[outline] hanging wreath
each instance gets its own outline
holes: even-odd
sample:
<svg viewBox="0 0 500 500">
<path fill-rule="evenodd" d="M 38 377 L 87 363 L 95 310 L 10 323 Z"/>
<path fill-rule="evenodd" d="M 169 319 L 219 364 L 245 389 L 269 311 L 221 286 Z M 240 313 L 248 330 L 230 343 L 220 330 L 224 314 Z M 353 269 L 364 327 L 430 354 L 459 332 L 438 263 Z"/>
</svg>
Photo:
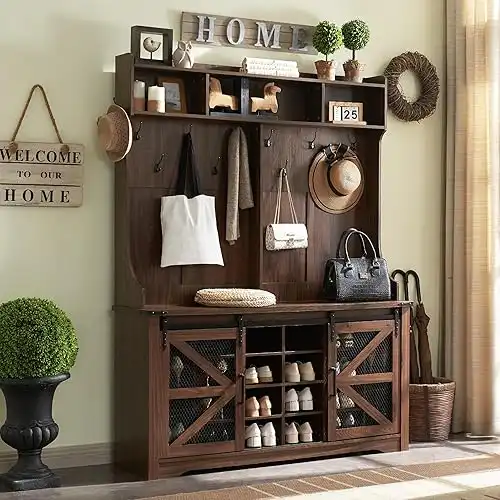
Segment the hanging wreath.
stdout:
<svg viewBox="0 0 500 500">
<path fill-rule="evenodd" d="M 387 79 L 388 91 L 388 105 L 392 112 L 400 119 L 407 122 L 416 121 L 420 121 L 433 114 L 436 108 L 440 89 L 440 83 L 435 66 L 423 55 L 417 52 L 406 52 L 392 59 L 384 73 Z M 409 102 L 402 92 L 399 85 L 399 80 L 401 76 L 406 71 L 411 71 L 416 75 L 420 82 L 421 86 L 421 92 L 419 98 L 414 102 Z"/>
</svg>

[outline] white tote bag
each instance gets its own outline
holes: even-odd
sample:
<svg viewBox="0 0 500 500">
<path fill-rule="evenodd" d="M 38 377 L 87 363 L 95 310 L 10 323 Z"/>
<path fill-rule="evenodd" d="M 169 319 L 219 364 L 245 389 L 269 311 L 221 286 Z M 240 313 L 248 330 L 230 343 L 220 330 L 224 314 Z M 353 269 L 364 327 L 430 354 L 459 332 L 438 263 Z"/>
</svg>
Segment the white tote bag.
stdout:
<svg viewBox="0 0 500 500">
<path fill-rule="evenodd" d="M 161 260 L 161 267 L 208 264 L 224 266 L 217 227 L 215 205 L 215 197 L 200 194 L 198 184 L 198 173 L 195 165 L 191 134 L 189 133 L 184 136 L 183 140 L 176 191 L 176 195 L 162 197 L 161 204 L 162 247 Z"/>
<path fill-rule="evenodd" d="M 308 247 L 308 235 L 306 225 L 298 222 L 294 206 L 286 171 L 285 169 L 281 169 L 279 176 L 277 199 L 273 224 L 269 224 L 266 229 L 265 240 L 266 250 L 271 251 L 276 251 L 298 249 L 303 249 Z M 283 180 L 284 178 L 292 219 L 292 223 L 280 223 L 281 201 L 283 186 Z"/>
</svg>

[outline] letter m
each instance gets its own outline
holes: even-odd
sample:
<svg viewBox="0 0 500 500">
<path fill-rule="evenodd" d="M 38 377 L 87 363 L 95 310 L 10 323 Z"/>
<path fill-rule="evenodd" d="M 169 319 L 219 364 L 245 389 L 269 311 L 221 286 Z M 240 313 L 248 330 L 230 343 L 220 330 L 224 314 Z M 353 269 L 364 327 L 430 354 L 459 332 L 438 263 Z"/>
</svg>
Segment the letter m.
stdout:
<svg viewBox="0 0 500 500">
<path fill-rule="evenodd" d="M 279 41 L 280 37 L 280 33 L 281 25 L 277 24 L 273 24 L 269 33 L 266 22 L 256 22 L 257 28 L 257 41 L 254 46 L 257 47 L 263 47 L 269 48 L 269 44 L 272 37 L 273 41 L 270 47 L 277 49 L 281 48 Z M 262 42 L 260 41 L 262 37 Z"/>
</svg>

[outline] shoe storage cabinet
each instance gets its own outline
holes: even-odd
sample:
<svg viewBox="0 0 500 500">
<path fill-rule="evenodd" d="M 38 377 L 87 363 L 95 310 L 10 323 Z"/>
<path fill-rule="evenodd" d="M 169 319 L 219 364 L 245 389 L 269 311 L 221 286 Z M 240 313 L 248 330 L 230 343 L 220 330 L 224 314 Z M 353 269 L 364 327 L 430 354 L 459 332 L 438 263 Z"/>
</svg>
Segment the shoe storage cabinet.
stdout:
<svg viewBox="0 0 500 500">
<path fill-rule="evenodd" d="M 335 304 L 280 306 L 268 312 L 243 310 L 238 313 L 192 308 L 192 316 L 181 316 L 189 308 L 152 313 L 117 310 L 117 320 L 122 326 L 122 360 L 132 348 L 137 357 L 132 388 L 121 384 L 124 398 L 133 393 L 140 398 L 129 399 L 130 409 L 123 418 L 115 452 L 118 464 L 151 479 L 178 475 L 188 471 L 277 462 L 370 450 L 391 451 L 404 449 L 408 446 L 407 417 L 407 363 L 404 357 L 408 316 L 405 304 L 395 303 L 364 304 L 357 308 Z M 298 411 L 288 411 L 287 393 L 294 388 L 299 395 L 307 386 L 312 394 L 312 409 L 306 410 L 301 402 Z M 252 396 L 261 401 L 267 395 L 271 404 L 271 416 L 247 416 L 246 403 Z M 289 382 L 289 368 L 296 362 L 313 365 L 314 380 Z M 248 384 L 245 375 L 251 367 L 269 367 L 273 380 Z M 275 432 L 276 442 L 259 438 L 267 423 Z M 248 428 L 258 429 L 259 439 L 249 441 Z M 298 432 L 298 444 L 291 444 L 294 426 Z M 312 429 L 312 436 L 303 434 L 304 429 Z M 150 410 L 144 413 L 137 405 L 142 405 Z"/>
<path fill-rule="evenodd" d="M 156 479 L 192 471 L 281 462 L 359 452 L 403 450 L 408 447 L 408 305 L 403 302 L 336 304 L 323 302 L 322 285 L 326 260 L 335 255 L 343 231 L 355 226 L 368 234 L 379 251 L 381 143 L 387 125 L 387 87 L 383 75 L 357 83 L 345 81 L 322 82 L 313 75 L 291 78 L 246 75 L 233 68 L 198 67 L 178 70 L 161 64 L 136 61 L 130 53 L 116 57 L 114 101 L 130 114 L 133 131 L 132 151 L 115 167 L 115 199 L 114 396 L 114 462 L 144 479 Z M 191 131 L 202 192 L 215 197 L 217 222 L 225 266 L 189 266 L 160 268 L 162 237 L 159 217 L 161 197 L 174 194 L 182 136 Z M 363 167 L 365 190 L 357 206 L 348 212 L 332 216 L 317 208 L 307 190 L 309 167 L 321 147 L 341 143 L 352 145 Z M 239 211 L 240 239 L 232 246 L 225 241 L 227 195 L 228 137 L 235 126 L 241 127 L 247 138 L 254 209 Z M 278 172 L 286 166 L 298 218 L 308 226 L 309 248 L 279 252 L 267 252 L 264 243 L 265 229 L 274 216 Z M 135 78 L 152 85 L 167 77 L 182 82 L 187 97 L 184 112 L 153 113 L 134 109 L 132 93 Z M 198 289 L 220 287 L 260 288 L 276 294 L 278 305 L 261 309 L 201 308 L 192 301 Z M 281 89 L 278 114 L 255 115 L 248 110 L 248 97 L 263 95 L 264 84 L 273 80 Z M 354 123 L 328 123 L 329 101 L 362 102 L 366 125 Z M 209 108 L 208 89 L 211 75 L 220 80 L 223 92 L 239 97 L 239 107 L 236 113 L 213 113 Z M 277 446 L 248 447 L 245 437 L 248 429 L 267 436 L 273 428 Z M 252 367 L 263 375 L 272 371 L 272 381 L 247 384 L 245 372 Z M 310 363 L 314 372 L 313 380 L 301 380 L 299 366 L 303 371 Z M 246 415 L 246 405 L 256 403 L 260 406 L 258 416 Z M 299 370 L 299 380 L 288 377 L 288 370 Z M 310 397 L 313 405 L 301 405 L 299 400 Z M 360 252 L 353 241 L 352 254 Z M 260 444 L 274 444 L 273 439 L 267 439 Z M 271 415 L 261 414 L 270 405 Z"/>
</svg>

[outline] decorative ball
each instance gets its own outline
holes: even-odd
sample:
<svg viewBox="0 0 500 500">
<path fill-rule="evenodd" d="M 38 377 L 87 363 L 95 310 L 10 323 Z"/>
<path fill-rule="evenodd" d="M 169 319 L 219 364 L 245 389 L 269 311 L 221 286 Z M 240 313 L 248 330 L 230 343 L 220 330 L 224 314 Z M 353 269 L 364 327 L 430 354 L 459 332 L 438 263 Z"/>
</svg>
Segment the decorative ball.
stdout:
<svg viewBox="0 0 500 500">
<path fill-rule="evenodd" d="M 158 50 L 161 45 L 161 42 L 153 39 L 154 38 L 148 37 L 146 38 L 145 38 L 143 42 L 143 46 L 145 50 L 152 53 Z"/>
</svg>

